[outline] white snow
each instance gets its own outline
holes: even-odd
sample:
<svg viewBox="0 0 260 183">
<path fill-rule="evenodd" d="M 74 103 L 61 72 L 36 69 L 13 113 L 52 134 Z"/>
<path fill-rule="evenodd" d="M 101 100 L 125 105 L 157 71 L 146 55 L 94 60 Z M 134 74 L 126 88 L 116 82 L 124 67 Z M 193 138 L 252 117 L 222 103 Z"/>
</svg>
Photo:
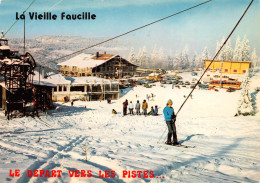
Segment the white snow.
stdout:
<svg viewBox="0 0 260 183">
<path fill-rule="evenodd" d="M 104 60 L 97 60 L 92 58 L 95 57 L 95 54 L 88 54 L 82 53 L 64 62 L 58 64 L 56 65 L 65 66 L 76 66 L 80 68 L 92 68 L 98 66 L 115 57 L 117 55 L 110 56 L 105 58 L 108 58 Z"/>
<path fill-rule="evenodd" d="M 260 178 L 260 117 L 259 112 L 254 116 L 233 116 L 236 114 L 241 91 L 229 93 L 220 88 L 220 92 L 195 89 L 192 98 L 188 100 L 178 115 L 176 123 L 179 141 L 184 144 L 197 147 L 187 149 L 168 146 L 161 144 L 165 139 L 165 133 L 159 144 L 157 142 L 166 128 L 162 111 L 170 97 L 173 101 L 173 106 L 176 112 L 184 100 L 184 96 L 192 90 L 188 88 L 174 89 L 169 84 L 161 88 L 159 83 L 151 88 L 145 88 L 141 86 L 124 90 L 119 100 L 113 100 L 111 105 L 104 101 L 94 101 L 90 102 L 76 101 L 73 107 L 68 103 L 57 103 L 57 109 L 49 111 L 47 115 L 41 113 L 41 119 L 28 117 L 18 118 L 8 121 L 4 118 L 3 113 L 0 119 L 0 182 L 258 182 Z M 148 101 L 149 108 L 158 104 L 160 116 L 128 116 L 122 117 L 122 103 L 127 99 L 135 104 L 138 99 L 141 103 L 150 93 L 154 93 L 154 101 Z M 27 169 L 62 170 L 61 178 L 27 177 L 26 173 Z M 122 170 L 143 170 L 154 171 L 154 176 L 162 178 L 122 178 Z M 77 177 L 69 178 L 68 170 L 92 170 L 92 178 Z M 114 178 L 99 178 L 99 171 L 114 170 L 118 175 Z M 9 177 L 9 169 L 21 169 L 21 176 L 16 178 Z M 260 76 L 258 72 L 252 79 L 250 88 L 258 84 Z M 191 80 L 191 73 L 182 73 L 183 81 Z M 87 143 L 87 155 L 88 161 L 85 161 L 84 144 Z M 258 108 L 260 103 L 259 93 L 255 93 Z M 112 109 L 116 110 L 118 114 L 112 116 Z"/>
</svg>

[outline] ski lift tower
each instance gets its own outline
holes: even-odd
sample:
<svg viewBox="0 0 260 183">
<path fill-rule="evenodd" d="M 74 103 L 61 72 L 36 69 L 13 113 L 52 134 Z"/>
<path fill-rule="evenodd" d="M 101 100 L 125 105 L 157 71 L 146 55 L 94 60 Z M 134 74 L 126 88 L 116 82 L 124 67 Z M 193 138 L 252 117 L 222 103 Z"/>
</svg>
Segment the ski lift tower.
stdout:
<svg viewBox="0 0 260 183">
<path fill-rule="evenodd" d="M 4 96 L 3 107 L 5 111 L 5 115 L 6 115 L 8 119 L 12 116 L 12 111 L 17 110 L 24 113 L 24 109 L 26 100 L 27 100 L 26 95 L 27 88 L 29 87 L 29 82 L 32 83 L 32 79 L 33 71 L 36 66 L 35 60 L 33 58 L 31 54 L 27 52 L 23 55 L 19 54 L 18 51 L 11 51 L 8 45 L 8 40 L 4 37 L 2 32 L 2 36 L 0 39 L 0 76 L 4 79 L 4 83 L 6 91 L 6 96 Z"/>
</svg>

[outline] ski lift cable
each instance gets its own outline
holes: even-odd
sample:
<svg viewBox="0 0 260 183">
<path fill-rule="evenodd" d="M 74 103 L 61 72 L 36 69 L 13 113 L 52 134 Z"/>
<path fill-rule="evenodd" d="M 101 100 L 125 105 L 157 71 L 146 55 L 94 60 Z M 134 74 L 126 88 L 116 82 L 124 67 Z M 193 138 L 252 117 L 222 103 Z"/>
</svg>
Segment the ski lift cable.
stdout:
<svg viewBox="0 0 260 183">
<path fill-rule="evenodd" d="M 202 78 L 213 62 L 219 54 L 229 39 L 232 35 L 233 33 L 236 29 L 247 12 L 254 0 L 251 0 L 250 4 L 248 6 L 236 24 L 229 35 L 228 36 L 222 45 L 217 52 L 213 58 L 210 63 L 204 71 L 202 75 L 200 76 L 199 80 L 198 80 L 193 88 L 187 97 L 184 101 L 181 106 L 178 110 L 176 114 L 175 120 L 176 119 L 178 114 L 181 110 L 184 105 L 191 95 L 195 89 Z M 166 132 L 167 128 L 165 130 L 159 139 L 157 143 L 159 143 L 161 139 L 165 132 Z"/>
<path fill-rule="evenodd" d="M 16 20 L 10 27 L 3 35 L 4 36 L 10 31 L 17 22 L 19 20 Z M 36 0 L 33 0 L 30 4 L 23 12 L 23 14 L 33 5 Z"/>
<path fill-rule="evenodd" d="M 129 31 L 114 37 L 110 38 L 106 40 L 90 46 L 74 52 L 64 56 L 58 58 L 47 62 L 44 64 L 42 65 L 44 65 L 51 62 L 56 63 L 56 61 L 70 56 L 81 52 L 88 49 L 92 48 L 105 43 L 113 40 L 126 35 L 130 33 L 134 32 L 140 29 L 142 29 L 151 25 L 159 22 L 172 17 L 180 14 L 195 8 L 210 2 L 214 0 L 209 0 L 204 2 L 191 7 L 178 12 L 168 16 L 152 22 L 137 28 L 133 29 Z"/>
</svg>

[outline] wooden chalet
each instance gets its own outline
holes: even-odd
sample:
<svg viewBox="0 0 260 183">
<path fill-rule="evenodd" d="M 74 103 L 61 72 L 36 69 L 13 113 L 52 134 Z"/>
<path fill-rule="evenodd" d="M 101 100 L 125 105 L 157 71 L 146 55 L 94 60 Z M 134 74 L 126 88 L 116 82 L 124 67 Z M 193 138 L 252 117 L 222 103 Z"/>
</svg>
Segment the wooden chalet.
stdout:
<svg viewBox="0 0 260 183">
<path fill-rule="evenodd" d="M 106 51 L 104 54 L 100 54 L 98 51 L 96 54 L 87 54 L 83 53 L 76 56 L 64 62 L 58 64 L 59 67 L 60 65 L 59 72 L 60 72 L 66 77 L 77 77 L 94 76 L 102 78 L 116 78 L 116 79 L 125 77 L 126 76 L 131 76 L 131 77 L 135 75 L 136 69 L 138 66 L 132 63 L 118 55 L 112 54 L 106 54 Z"/>
</svg>

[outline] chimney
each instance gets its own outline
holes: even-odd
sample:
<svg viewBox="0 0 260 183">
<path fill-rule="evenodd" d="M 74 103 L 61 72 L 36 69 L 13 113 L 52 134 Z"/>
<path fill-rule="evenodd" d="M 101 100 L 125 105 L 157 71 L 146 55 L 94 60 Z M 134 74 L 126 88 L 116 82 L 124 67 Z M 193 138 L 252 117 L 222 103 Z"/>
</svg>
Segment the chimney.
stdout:
<svg viewBox="0 0 260 183">
<path fill-rule="evenodd" d="M 104 51 L 104 54 L 106 54 L 106 51 Z"/>
<path fill-rule="evenodd" d="M 99 56 L 99 52 L 96 52 L 96 58 L 100 57 Z"/>
</svg>

